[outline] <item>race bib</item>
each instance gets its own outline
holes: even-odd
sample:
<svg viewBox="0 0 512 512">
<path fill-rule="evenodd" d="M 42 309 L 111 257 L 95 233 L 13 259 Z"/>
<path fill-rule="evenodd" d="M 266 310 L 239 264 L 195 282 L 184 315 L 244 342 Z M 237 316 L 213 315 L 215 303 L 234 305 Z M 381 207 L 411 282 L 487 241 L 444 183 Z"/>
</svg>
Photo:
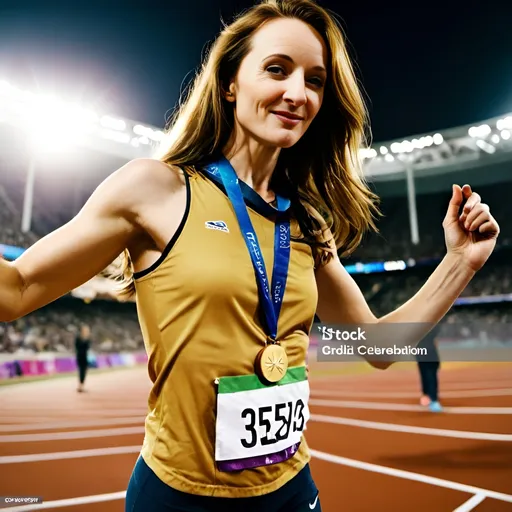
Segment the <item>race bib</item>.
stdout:
<svg viewBox="0 0 512 512">
<path fill-rule="evenodd" d="M 298 449 L 302 435 L 310 416 L 308 405 L 309 397 L 309 383 L 307 379 L 305 367 L 289 368 L 284 378 L 276 384 L 264 385 L 256 375 L 224 377 L 218 379 L 215 458 L 220 471 L 237 471 L 276 463 L 291 458 Z"/>
</svg>

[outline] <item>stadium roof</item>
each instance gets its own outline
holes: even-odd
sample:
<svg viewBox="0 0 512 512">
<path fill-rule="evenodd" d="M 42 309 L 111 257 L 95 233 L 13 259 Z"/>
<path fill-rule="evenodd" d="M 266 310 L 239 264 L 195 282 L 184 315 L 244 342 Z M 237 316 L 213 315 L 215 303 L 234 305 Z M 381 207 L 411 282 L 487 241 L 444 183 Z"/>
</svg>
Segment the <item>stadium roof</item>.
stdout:
<svg viewBox="0 0 512 512">
<path fill-rule="evenodd" d="M 6 81 L 0 81 L 0 123 L 7 123 L 26 130 L 28 136 L 38 135 L 36 141 L 45 145 L 69 143 L 129 160 L 134 158 L 151 156 L 158 144 L 166 138 L 163 129 L 136 121 L 89 110 L 78 105 L 69 104 L 56 97 L 50 97 L 19 89 Z M 366 175 L 376 181 L 384 181 L 402 178 L 407 169 L 413 169 L 415 177 L 432 175 L 496 165 L 512 160 L 512 113 L 483 121 L 477 125 L 466 125 L 431 133 L 412 135 L 404 140 L 393 140 L 374 143 L 371 147 L 360 149 Z"/>
</svg>

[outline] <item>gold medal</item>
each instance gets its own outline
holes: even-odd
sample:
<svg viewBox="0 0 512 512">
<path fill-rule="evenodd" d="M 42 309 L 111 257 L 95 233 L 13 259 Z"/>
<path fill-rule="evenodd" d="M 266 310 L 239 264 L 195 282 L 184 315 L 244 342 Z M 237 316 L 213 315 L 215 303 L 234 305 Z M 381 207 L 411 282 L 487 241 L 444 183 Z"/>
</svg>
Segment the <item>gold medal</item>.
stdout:
<svg viewBox="0 0 512 512">
<path fill-rule="evenodd" d="M 256 372 L 260 378 L 270 383 L 275 383 L 281 380 L 286 374 L 288 367 L 288 360 L 285 349 L 278 343 L 273 343 L 269 344 L 259 352 L 255 362 L 255 366 Z"/>
</svg>

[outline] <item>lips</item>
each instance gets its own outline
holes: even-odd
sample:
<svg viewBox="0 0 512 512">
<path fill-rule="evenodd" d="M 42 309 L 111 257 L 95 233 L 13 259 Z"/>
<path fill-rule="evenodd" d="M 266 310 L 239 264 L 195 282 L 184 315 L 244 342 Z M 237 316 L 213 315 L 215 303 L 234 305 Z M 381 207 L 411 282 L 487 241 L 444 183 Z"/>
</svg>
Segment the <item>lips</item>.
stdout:
<svg viewBox="0 0 512 512">
<path fill-rule="evenodd" d="M 303 120 L 304 118 L 296 114 L 291 113 L 286 111 L 272 111 L 272 113 L 280 117 L 282 117 L 290 120 L 297 121 Z"/>
<path fill-rule="evenodd" d="M 291 114 L 290 112 L 284 111 L 272 111 L 271 113 L 276 116 L 276 117 L 280 122 L 281 126 L 289 129 L 293 128 L 303 121 L 304 118 L 295 114 Z"/>
</svg>

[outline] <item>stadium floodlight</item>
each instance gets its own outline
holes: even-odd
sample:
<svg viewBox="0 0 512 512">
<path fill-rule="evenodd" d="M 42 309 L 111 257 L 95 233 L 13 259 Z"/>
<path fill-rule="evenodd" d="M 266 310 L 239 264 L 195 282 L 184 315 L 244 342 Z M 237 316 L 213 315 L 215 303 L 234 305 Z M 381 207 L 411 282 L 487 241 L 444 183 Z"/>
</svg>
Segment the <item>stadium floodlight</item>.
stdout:
<svg viewBox="0 0 512 512">
<path fill-rule="evenodd" d="M 491 134 L 491 127 L 486 124 L 482 124 L 484 125 L 477 126 L 473 126 L 469 128 L 468 133 L 471 137 L 476 138 L 484 138 L 489 135 Z"/>
<path fill-rule="evenodd" d="M 126 128 L 126 123 L 124 120 L 115 118 L 111 116 L 105 115 L 101 117 L 100 123 L 102 127 L 113 130 L 124 131 Z"/>
<path fill-rule="evenodd" d="M 487 153 L 492 154 L 496 152 L 496 148 L 494 146 L 483 140 L 480 139 L 476 141 L 476 145 L 480 148 Z"/>
<path fill-rule="evenodd" d="M 42 152 L 48 153 L 63 152 L 75 147 L 83 142 L 83 138 L 93 132 L 98 119 L 97 114 L 91 110 L 85 109 L 78 105 L 64 102 L 53 96 L 39 96 L 34 97 L 32 102 L 26 104 L 30 111 L 30 117 L 25 119 L 25 128 L 33 148 L 38 154 Z"/>
<path fill-rule="evenodd" d="M 497 130 L 501 131 L 507 129 L 508 129 L 512 130 L 512 116 L 508 116 L 506 117 L 498 120 L 496 124 L 496 126 Z"/>
<path fill-rule="evenodd" d="M 429 147 L 433 145 L 434 141 L 434 137 L 433 137 L 429 135 L 424 137 L 424 143 L 426 147 Z"/>
<path fill-rule="evenodd" d="M 389 271 L 404 270 L 407 268 L 407 264 L 402 260 L 399 260 L 395 261 L 388 261 L 384 262 L 383 266 L 385 271 Z"/>
<path fill-rule="evenodd" d="M 110 115 L 102 115 L 77 105 L 65 101 L 61 98 L 19 89 L 4 80 L 0 80 L 0 117 L 3 122 L 9 123 L 24 129 L 31 147 L 38 154 L 58 151 L 62 153 L 79 146 L 92 148 L 127 159 L 150 156 L 154 142 L 163 140 L 165 134 L 158 128 L 146 127 L 141 139 L 136 143 L 132 143 L 134 125 L 144 126 L 139 123 Z"/>
<path fill-rule="evenodd" d="M 104 138 L 113 141 L 126 144 L 130 142 L 130 135 L 126 133 L 121 132 L 110 129 L 103 129 L 98 133 Z"/>
<path fill-rule="evenodd" d="M 140 137 L 139 141 L 143 144 L 149 144 L 150 140 L 156 142 L 160 142 L 164 139 L 164 135 L 163 131 L 154 129 L 150 127 L 138 124 L 133 127 L 133 132 Z"/>
<path fill-rule="evenodd" d="M 364 159 L 371 159 L 376 157 L 377 155 L 377 151 L 373 148 L 361 148 L 359 152 L 360 156 Z"/>
<path fill-rule="evenodd" d="M 24 128 L 38 154 L 57 151 L 62 152 L 79 145 L 126 159 L 151 156 L 157 158 L 162 157 L 167 147 L 172 146 L 181 132 L 178 124 L 167 134 L 158 127 L 112 115 L 103 115 L 55 97 L 32 93 L 18 88 L 5 80 L 0 80 L 0 121 Z M 414 173 L 431 166 L 441 172 L 444 166 L 453 166 L 453 160 L 460 156 L 465 160 L 465 152 L 460 152 L 461 147 L 476 152 L 480 150 L 490 153 L 505 151 L 509 144 L 499 142 L 510 140 L 512 129 L 512 114 L 505 114 L 500 118 L 490 119 L 477 126 L 465 125 L 446 131 L 444 135 L 440 133 L 419 135 L 403 140 L 382 141 L 374 147 L 361 147 L 359 151 L 366 173 L 381 176 L 404 172 L 407 179 L 412 241 L 418 243 L 418 233 L 414 199 Z M 35 151 L 28 166 L 22 231 L 28 230 L 30 225 L 32 190 L 36 162 Z M 432 146 L 439 146 L 446 141 L 446 150 Z M 473 140 L 468 145 L 468 132 Z M 182 117 L 178 123 L 187 121 Z M 461 160 L 461 166 L 467 165 Z"/>
</svg>

